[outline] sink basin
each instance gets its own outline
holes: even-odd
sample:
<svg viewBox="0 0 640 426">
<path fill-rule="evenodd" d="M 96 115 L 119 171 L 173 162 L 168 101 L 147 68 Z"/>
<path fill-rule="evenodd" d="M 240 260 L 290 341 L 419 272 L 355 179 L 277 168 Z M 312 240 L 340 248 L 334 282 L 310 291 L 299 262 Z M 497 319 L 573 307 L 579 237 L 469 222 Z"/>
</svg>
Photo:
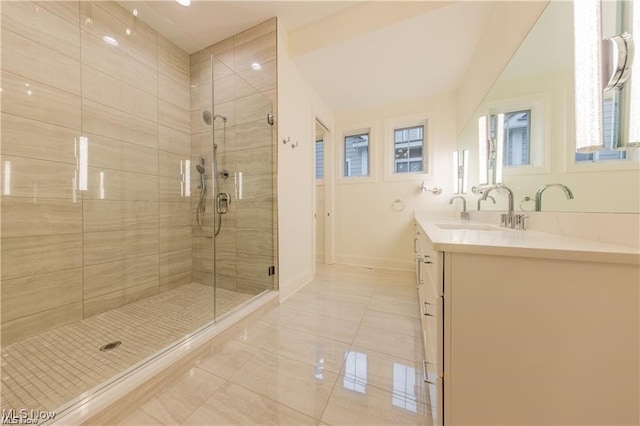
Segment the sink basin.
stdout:
<svg viewBox="0 0 640 426">
<path fill-rule="evenodd" d="M 487 225 L 473 224 L 469 224 L 457 223 L 455 224 L 437 224 L 436 226 L 441 229 L 456 230 L 469 230 L 490 231 L 495 231 L 500 229 L 492 226 Z"/>
</svg>

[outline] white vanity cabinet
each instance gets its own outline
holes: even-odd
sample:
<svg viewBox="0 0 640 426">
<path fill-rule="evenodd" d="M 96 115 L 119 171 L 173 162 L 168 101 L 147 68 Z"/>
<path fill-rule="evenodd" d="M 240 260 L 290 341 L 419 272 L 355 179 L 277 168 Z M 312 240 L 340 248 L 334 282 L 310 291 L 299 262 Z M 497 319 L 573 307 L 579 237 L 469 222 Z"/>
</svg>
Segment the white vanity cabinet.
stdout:
<svg viewBox="0 0 640 426">
<path fill-rule="evenodd" d="M 638 257 L 623 253 L 564 251 L 551 252 L 539 246 L 528 248 L 527 241 L 535 239 L 536 233 L 515 235 L 516 231 L 495 231 L 487 241 L 498 241 L 502 233 L 513 232 L 505 237 L 514 239 L 514 246 L 496 244 L 484 246 L 473 241 L 479 231 L 443 233 L 430 226 L 417 225 L 417 256 L 423 256 L 420 268 L 422 284 L 418 285 L 427 360 L 435 365 L 435 382 L 428 376 L 430 394 L 435 391 L 436 424 L 640 424 L 640 267 Z M 435 300 L 435 318 L 430 304 Z"/>
<path fill-rule="evenodd" d="M 443 294 L 442 290 L 443 278 L 443 253 L 434 252 L 431 242 L 423 230 L 416 224 L 415 244 L 417 285 L 425 358 L 423 362 L 424 378 L 430 401 L 430 408 L 432 412 L 434 424 L 442 424 L 443 376 Z"/>
</svg>

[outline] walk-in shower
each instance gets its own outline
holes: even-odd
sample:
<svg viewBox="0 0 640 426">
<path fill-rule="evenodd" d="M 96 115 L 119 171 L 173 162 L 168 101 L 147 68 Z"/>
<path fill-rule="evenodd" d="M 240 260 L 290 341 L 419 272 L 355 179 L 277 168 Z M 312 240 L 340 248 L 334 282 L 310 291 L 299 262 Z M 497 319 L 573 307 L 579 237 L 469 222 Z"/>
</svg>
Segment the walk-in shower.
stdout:
<svg viewBox="0 0 640 426">
<path fill-rule="evenodd" d="M 21 58 L 2 61 L 2 118 L 0 154 L 2 244 L 0 342 L 2 373 L 0 411 L 28 409 L 63 412 L 97 390 L 112 388 L 113 381 L 160 357 L 163 352 L 211 326 L 259 294 L 275 288 L 275 145 L 274 128 L 264 119 L 272 110 L 276 88 L 275 67 L 266 67 L 258 74 L 239 59 L 257 45 L 275 63 L 276 42 L 275 19 L 245 33 L 234 43 L 222 43 L 190 55 L 146 24 L 119 3 L 110 1 L 2 2 L 2 54 Z"/>
</svg>

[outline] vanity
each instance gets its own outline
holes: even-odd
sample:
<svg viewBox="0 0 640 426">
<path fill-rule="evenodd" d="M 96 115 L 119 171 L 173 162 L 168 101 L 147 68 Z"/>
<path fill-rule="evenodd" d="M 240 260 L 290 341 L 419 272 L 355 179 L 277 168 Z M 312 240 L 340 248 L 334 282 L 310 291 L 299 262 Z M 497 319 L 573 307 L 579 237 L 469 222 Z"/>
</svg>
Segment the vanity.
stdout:
<svg viewBox="0 0 640 426">
<path fill-rule="evenodd" d="M 425 351 L 425 379 L 431 400 L 435 424 L 640 424 L 640 252 L 635 248 L 566 237 L 532 230 L 509 230 L 493 224 L 447 218 L 433 218 L 416 211 L 415 245 L 417 281 Z"/>
</svg>

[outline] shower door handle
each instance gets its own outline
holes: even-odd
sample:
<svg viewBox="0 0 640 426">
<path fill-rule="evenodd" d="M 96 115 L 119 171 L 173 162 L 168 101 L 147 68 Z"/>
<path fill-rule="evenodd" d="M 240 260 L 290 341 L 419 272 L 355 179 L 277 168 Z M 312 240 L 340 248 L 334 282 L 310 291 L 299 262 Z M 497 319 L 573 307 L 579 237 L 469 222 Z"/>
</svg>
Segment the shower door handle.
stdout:
<svg viewBox="0 0 640 426">
<path fill-rule="evenodd" d="M 229 194 L 230 193 L 222 192 L 216 195 L 216 209 L 218 214 L 224 214 L 228 213 L 229 209 L 229 206 L 231 202 L 231 198 Z"/>
</svg>

